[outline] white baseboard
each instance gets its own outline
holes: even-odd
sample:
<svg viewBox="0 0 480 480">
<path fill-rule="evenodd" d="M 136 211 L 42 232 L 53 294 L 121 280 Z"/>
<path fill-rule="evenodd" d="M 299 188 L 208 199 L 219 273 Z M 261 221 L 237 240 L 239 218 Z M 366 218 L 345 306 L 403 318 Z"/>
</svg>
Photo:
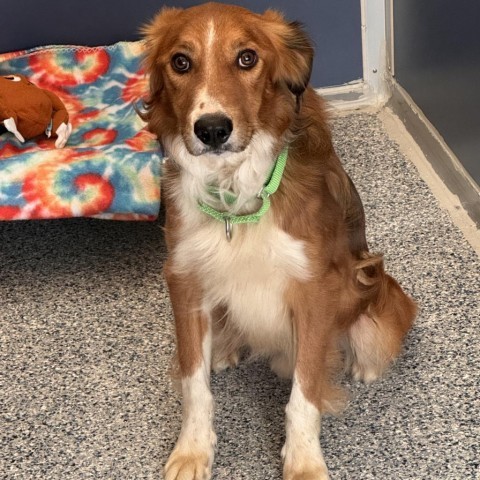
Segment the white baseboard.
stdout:
<svg viewBox="0 0 480 480">
<path fill-rule="evenodd" d="M 362 80 L 358 80 L 340 86 L 320 88 L 316 89 L 317 93 L 323 97 L 334 111 L 340 111 L 363 109 L 369 107 L 380 107 L 385 103 L 386 99 L 383 99 L 374 93 Z"/>
</svg>

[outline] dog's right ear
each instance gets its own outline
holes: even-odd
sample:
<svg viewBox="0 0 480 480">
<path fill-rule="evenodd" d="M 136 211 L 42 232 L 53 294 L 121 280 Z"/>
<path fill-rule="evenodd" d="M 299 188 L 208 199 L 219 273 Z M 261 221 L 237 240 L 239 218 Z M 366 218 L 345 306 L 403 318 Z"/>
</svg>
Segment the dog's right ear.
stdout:
<svg viewBox="0 0 480 480">
<path fill-rule="evenodd" d="M 145 41 L 145 45 L 144 60 L 143 64 L 146 71 L 150 78 L 150 101 L 163 90 L 163 78 L 159 61 L 160 55 L 165 46 L 165 41 L 174 29 L 178 15 L 183 10 L 180 8 L 164 7 L 154 18 L 151 23 L 144 26 L 141 31 Z M 147 107 L 149 102 L 147 100 Z"/>
<path fill-rule="evenodd" d="M 296 22 L 287 23 L 281 14 L 273 10 L 268 10 L 262 16 L 263 24 L 267 30 L 269 38 L 274 48 L 276 55 L 273 77 L 274 82 L 283 82 L 288 88 L 297 98 L 297 102 L 307 87 L 310 79 L 312 68 L 314 51 L 312 42 L 300 23 Z"/>
</svg>

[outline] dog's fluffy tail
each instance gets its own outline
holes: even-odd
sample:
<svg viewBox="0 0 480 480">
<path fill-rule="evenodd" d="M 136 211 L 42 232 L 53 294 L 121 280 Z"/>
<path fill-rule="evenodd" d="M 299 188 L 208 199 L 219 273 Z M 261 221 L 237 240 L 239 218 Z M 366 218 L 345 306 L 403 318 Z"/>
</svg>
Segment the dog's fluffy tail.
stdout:
<svg viewBox="0 0 480 480">
<path fill-rule="evenodd" d="M 405 294 L 398 283 L 390 276 L 384 270 L 382 257 L 365 252 L 356 264 L 357 282 L 364 305 L 363 312 L 349 328 L 347 336 L 347 363 L 350 367 L 353 375 L 356 379 L 370 382 L 378 378 L 401 351 L 403 340 L 413 323 L 417 309 L 416 305 L 412 299 Z"/>
</svg>

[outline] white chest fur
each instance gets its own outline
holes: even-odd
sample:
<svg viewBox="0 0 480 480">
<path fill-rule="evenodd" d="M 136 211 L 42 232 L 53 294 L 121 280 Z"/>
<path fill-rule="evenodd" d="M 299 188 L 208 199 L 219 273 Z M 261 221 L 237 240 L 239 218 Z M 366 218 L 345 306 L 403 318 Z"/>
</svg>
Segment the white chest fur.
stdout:
<svg viewBox="0 0 480 480">
<path fill-rule="evenodd" d="M 264 184 L 274 163 L 273 150 L 278 141 L 265 132 L 258 132 L 244 151 L 221 156 L 207 155 L 196 157 L 190 156 L 180 138 L 166 139 L 165 144 L 171 157 L 175 158 L 182 171 L 181 177 L 173 193 L 181 215 L 182 224 L 175 250 L 171 252 L 174 268 L 179 272 L 187 273 L 194 271 L 202 284 L 204 308 L 210 310 L 220 305 L 228 309 L 229 319 L 235 323 L 235 328 L 254 350 L 269 354 L 285 349 L 285 343 L 291 344 L 292 325 L 284 299 L 285 290 L 292 279 L 306 280 L 309 275 L 308 261 L 302 242 L 293 238 L 275 225 L 271 209 L 258 224 L 234 225 L 232 242 L 227 242 L 224 223 L 208 217 L 198 209 L 198 200 L 204 198 L 209 185 L 213 184 L 232 190 L 236 195 L 238 205 L 254 211 L 259 205 L 256 195 Z"/>
<path fill-rule="evenodd" d="M 184 235 L 173 253 L 174 268 L 180 272 L 195 271 L 202 284 L 204 299 L 204 308 L 211 309 L 220 304 L 228 308 L 229 318 L 253 350 L 268 354 L 285 349 L 291 341 L 292 328 L 288 310 L 285 305 L 284 294 L 290 280 L 297 279 L 302 280 L 308 278 L 308 261 L 304 251 L 303 242 L 296 240 L 273 224 L 270 211 L 258 224 L 235 225 L 232 241 L 227 242 L 223 223 L 210 219 L 206 220 L 202 217 L 203 213 L 199 212 L 198 223 L 194 221 L 185 227 Z"/>
</svg>

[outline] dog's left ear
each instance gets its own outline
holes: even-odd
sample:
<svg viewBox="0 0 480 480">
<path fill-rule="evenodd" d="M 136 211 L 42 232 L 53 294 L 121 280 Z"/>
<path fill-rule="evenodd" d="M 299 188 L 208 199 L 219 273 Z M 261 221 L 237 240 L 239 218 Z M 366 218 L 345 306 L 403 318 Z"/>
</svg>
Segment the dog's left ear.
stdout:
<svg viewBox="0 0 480 480">
<path fill-rule="evenodd" d="M 312 69 L 314 52 L 312 42 L 307 34 L 304 30 L 299 22 L 286 22 L 281 14 L 272 10 L 267 10 L 262 17 L 268 32 L 270 40 L 273 44 L 276 55 L 274 62 L 273 78 L 274 82 L 283 82 L 298 99 L 306 89 L 310 79 Z"/>
</svg>

